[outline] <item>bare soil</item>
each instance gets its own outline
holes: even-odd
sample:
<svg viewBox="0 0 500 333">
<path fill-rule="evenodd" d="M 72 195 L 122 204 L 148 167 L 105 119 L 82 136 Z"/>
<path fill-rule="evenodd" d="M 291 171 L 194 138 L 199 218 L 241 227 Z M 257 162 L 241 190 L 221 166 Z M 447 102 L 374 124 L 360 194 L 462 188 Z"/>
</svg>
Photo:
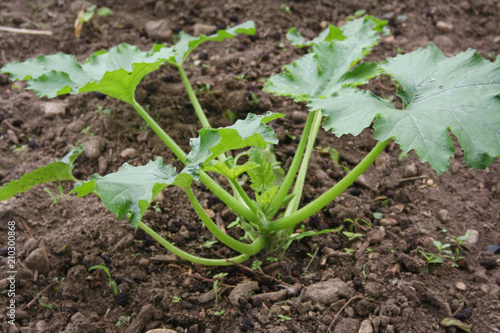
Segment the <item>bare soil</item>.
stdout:
<svg viewBox="0 0 500 333">
<path fill-rule="evenodd" d="M 237 267 L 215 268 L 193 265 L 178 259 L 140 231 L 133 229 L 127 221 L 116 221 L 96 197 L 77 198 L 68 194 L 73 184 L 63 182 L 64 194 L 56 205 L 41 186 L 0 204 L 0 248 L 7 247 L 7 221 L 17 222 L 16 325 L 8 324 L 7 260 L 0 261 L 2 332 L 143 332 L 160 327 L 178 332 L 328 332 L 393 332 L 460 332 L 459 328 L 440 325 L 444 318 L 454 318 L 472 326 L 472 332 L 500 332 L 499 255 L 486 250 L 486 246 L 500 243 L 500 164 L 498 160 L 485 170 L 468 170 L 458 146 L 449 171 L 439 177 L 425 164 L 421 164 L 413 153 L 405 158 L 393 143 L 366 173 L 363 178 L 320 213 L 303 223 L 306 229 L 317 230 L 349 225 L 346 219 L 364 219 L 371 225 L 359 224 L 360 238 L 350 241 L 344 235 L 332 233 L 308 238 L 292 245 L 280 262 L 270 262 L 264 253 Z M 0 32 L 0 66 L 12 61 L 59 52 L 74 54 L 81 62 L 94 52 L 126 42 L 147 51 L 156 41 L 143 30 L 148 21 L 166 19 L 171 33 L 163 42 L 173 43 L 180 28 L 192 34 L 197 22 L 221 27 L 254 19 L 258 38 L 243 36 L 221 43 L 206 43 L 192 55 L 187 71 L 214 128 L 229 125 L 228 108 L 241 119 L 248 111 L 261 114 L 268 110 L 287 114 L 275 126 L 281 142 L 275 152 L 285 168 L 289 165 L 303 124 L 298 120 L 307 112 L 305 106 L 261 92 L 263 81 L 306 52 L 290 46 L 284 35 L 293 26 L 308 37 L 315 37 L 326 23 L 339 24 L 358 10 L 388 21 L 391 32 L 369 56 L 375 62 L 434 43 L 450 57 L 471 47 L 491 61 L 500 50 L 500 3 L 494 0 L 448 1 L 262 1 L 216 1 L 212 0 L 168 1 L 103 1 L 114 13 L 108 17 L 95 17 L 83 27 L 80 38 L 75 37 L 73 24 L 83 1 L 0 1 L 0 26 L 53 31 L 51 36 Z M 59 97 L 55 102 L 64 103 L 62 114 L 50 115 L 45 110 L 53 101 L 38 98 L 21 83 L 11 83 L 6 75 L 0 75 L 0 186 L 63 155 L 78 141 L 99 140 L 100 155 L 80 157 L 74 174 L 80 179 L 116 171 L 121 164 L 142 165 L 161 155 L 165 161 L 177 162 L 130 106 L 95 94 Z M 147 77 L 137 91 L 137 99 L 187 152 L 189 140 L 200 128 L 179 77 L 172 68 L 165 67 Z M 231 252 L 220 245 L 201 246 L 211 235 L 202 228 L 181 190 L 167 188 L 163 201 L 148 210 L 143 221 L 188 251 L 210 257 L 225 257 Z M 369 129 L 357 137 L 338 137 L 322 132 L 316 146 L 336 148 L 340 153 L 340 167 L 318 149 L 314 154 L 303 203 L 311 201 L 340 179 L 345 167 L 352 168 L 376 144 Z M 436 252 L 432 241 L 453 244 L 449 238 L 464 235 L 468 230 L 473 234 L 459 251 L 463 259 L 430 266 L 428 272 L 421 252 Z M 195 192 L 203 204 L 228 226 L 235 216 L 201 185 L 195 185 Z M 246 294 L 236 305 L 228 299 L 238 285 L 250 285 L 250 280 L 259 283 L 249 299 Z M 88 272 L 89 266 L 106 264 L 121 293 L 116 298 L 103 271 Z M 225 272 L 220 301 L 216 304 L 213 291 L 214 274 Z M 369 86 L 387 98 L 395 94 L 389 80 Z M 127 148 L 135 148 L 135 153 L 123 158 L 121 154 Z M 261 270 L 251 270 L 254 260 L 262 261 Z M 45 186 L 57 195 L 57 184 Z M 100 109 L 111 109 L 111 114 L 95 111 Z M 281 293 L 292 285 L 299 289 Z M 330 298 L 319 297 L 335 290 Z"/>
</svg>

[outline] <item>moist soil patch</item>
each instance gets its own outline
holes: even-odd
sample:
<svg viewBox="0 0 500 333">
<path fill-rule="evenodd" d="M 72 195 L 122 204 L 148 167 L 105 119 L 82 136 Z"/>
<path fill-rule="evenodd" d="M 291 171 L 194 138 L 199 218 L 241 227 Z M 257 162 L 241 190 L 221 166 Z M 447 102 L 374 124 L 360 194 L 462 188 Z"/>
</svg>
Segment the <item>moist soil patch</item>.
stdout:
<svg viewBox="0 0 500 333">
<path fill-rule="evenodd" d="M 322 211 L 302 223 L 307 231 L 343 226 L 362 235 L 351 240 L 341 233 L 331 233 L 304 239 L 293 244 L 280 261 L 258 254 L 243 265 L 220 268 L 197 266 L 176 258 L 139 230 L 134 230 L 127 221 L 116 221 L 97 198 L 68 195 L 73 185 L 62 182 L 64 193 L 56 204 L 43 187 L 58 195 L 57 184 L 37 187 L 0 204 L 0 247 L 7 247 L 7 223 L 14 220 L 17 230 L 17 250 L 15 295 L 16 323 L 11 325 L 5 309 L 10 301 L 7 260 L 1 260 L 2 332 L 144 332 L 154 329 L 169 329 L 180 332 L 461 332 L 460 328 L 440 324 L 444 318 L 453 318 L 477 332 L 500 332 L 500 297 L 498 256 L 485 248 L 500 243 L 500 164 L 498 160 L 485 170 L 468 170 L 458 145 L 448 172 L 438 177 L 427 164 L 421 164 L 413 152 L 404 157 L 393 143 L 354 185 Z M 242 119 L 248 111 L 261 114 L 269 110 L 287 115 L 273 123 L 281 142 L 275 151 L 284 168 L 288 167 L 298 142 L 306 107 L 261 91 L 264 80 L 307 51 L 290 46 L 284 35 L 293 26 L 309 39 L 331 23 L 338 25 L 359 10 L 388 21 L 390 32 L 368 57 L 372 61 L 416 50 L 432 41 L 450 57 L 471 47 L 491 61 L 500 50 L 500 4 L 494 0 L 454 1 L 220 1 L 99 1 L 113 11 L 111 17 L 96 16 L 82 28 L 79 39 L 74 34 L 74 20 L 86 1 L 0 1 L 0 26 L 52 31 L 52 35 L 35 35 L 0 32 L 0 64 L 60 52 L 73 54 L 81 61 L 96 51 L 126 42 L 147 51 L 156 42 L 174 43 L 181 28 L 192 34 L 199 23 L 215 29 L 254 19 L 257 30 L 256 37 L 242 36 L 220 43 L 206 43 L 192 55 L 187 72 L 213 127 L 231 125 L 230 114 Z M 96 93 L 50 99 L 39 99 L 20 82 L 10 82 L 5 74 L 0 76 L 0 186 L 62 156 L 79 140 L 96 150 L 78 159 L 74 175 L 80 179 L 116 171 L 125 161 L 138 167 L 157 157 L 179 164 L 130 107 Z M 137 99 L 186 151 L 200 127 L 178 74 L 166 65 L 145 78 L 137 90 Z M 202 246 L 212 236 L 200 223 L 182 191 L 168 188 L 160 202 L 147 210 L 143 221 L 184 249 L 205 257 L 226 257 L 231 251 L 217 244 Z M 351 168 L 375 145 L 371 128 L 357 137 L 338 137 L 321 132 L 316 147 L 332 147 L 341 153 L 338 165 L 318 148 L 314 153 L 302 205 L 316 198 Z M 194 184 L 195 192 L 205 208 L 226 226 L 236 217 L 202 185 Z M 456 257 L 428 267 L 421 252 L 436 253 L 435 239 L 449 245 Z M 388 98 L 395 95 L 395 88 L 385 79 L 370 83 L 371 90 Z M 106 265 L 120 292 L 115 296 L 104 270 L 87 271 L 93 265 Z M 145 30 L 149 23 L 163 19 L 167 30 Z M 216 297 L 213 287 L 215 274 L 226 273 Z M 469 235 L 462 246 L 454 246 L 453 237 Z"/>
</svg>

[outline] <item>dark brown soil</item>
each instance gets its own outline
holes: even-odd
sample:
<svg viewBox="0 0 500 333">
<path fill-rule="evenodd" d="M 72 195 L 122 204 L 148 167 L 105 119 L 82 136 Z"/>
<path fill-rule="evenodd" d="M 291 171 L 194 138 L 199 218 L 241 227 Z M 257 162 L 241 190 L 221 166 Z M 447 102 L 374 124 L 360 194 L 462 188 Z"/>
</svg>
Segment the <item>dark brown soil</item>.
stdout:
<svg viewBox="0 0 500 333">
<path fill-rule="evenodd" d="M 116 221 L 96 197 L 77 198 L 68 194 L 73 184 L 63 183 L 65 194 L 56 205 L 41 186 L 0 204 L 0 248 L 7 246 L 7 221 L 17 222 L 16 326 L 9 324 L 6 309 L 10 297 L 2 291 L 2 332 L 143 332 L 156 328 L 169 328 L 179 332 L 326 332 L 331 324 L 331 332 L 373 332 L 359 327 L 370 324 L 374 332 L 460 332 L 456 327 L 444 328 L 439 322 L 453 316 L 472 326 L 473 332 L 500 332 L 500 297 L 498 255 L 486 250 L 486 246 L 500 243 L 500 163 L 496 161 L 484 171 L 467 169 L 459 149 L 448 173 L 438 176 L 412 154 L 401 159 L 397 145 L 391 145 L 357 184 L 304 224 L 310 230 L 346 225 L 345 218 L 368 220 L 372 226 L 358 229 L 362 237 L 352 241 L 340 234 L 319 235 L 292 245 L 281 262 L 271 264 L 263 254 L 244 263 L 250 268 L 254 260 L 263 261 L 261 272 L 238 267 L 216 268 L 197 266 L 177 259 L 126 221 Z M 83 1 L 0 1 L 0 25 L 53 31 L 52 37 L 0 32 L 0 66 L 12 61 L 59 52 L 74 54 L 81 61 L 96 51 L 126 42 L 148 50 L 155 41 L 144 34 L 145 22 L 167 18 L 172 34 L 165 42 L 171 43 L 179 26 L 191 34 L 195 23 L 216 25 L 255 20 L 258 38 L 240 37 L 221 43 L 206 43 L 192 55 L 194 59 L 204 50 L 200 65 L 186 68 L 194 86 L 211 86 L 210 93 L 199 91 L 200 100 L 214 127 L 231 124 L 226 112 L 230 108 L 240 119 L 248 112 L 261 113 L 270 110 L 288 115 L 275 123 L 282 143 L 276 150 L 278 158 L 286 167 L 298 142 L 284 134 L 300 134 L 302 124 L 292 121 L 292 114 L 306 113 L 305 107 L 260 91 L 264 79 L 279 72 L 281 67 L 305 53 L 287 44 L 285 33 L 295 25 L 306 37 L 315 37 L 326 23 L 339 24 L 358 9 L 388 21 L 392 33 L 369 56 L 376 61 L 434 43 L 450 56 L 471 47 L 491 61 L 500 50 L 500 3 L 494 0 L 448 1 L 262 1 L 215 1 L 211 0 L 169 1 L 102 1 L 114 11 L 112 17 L 97 17 L 84 26 L 79 39 L 75 37 L 73 24 Z M 124 162 L 139 166 L 161 155 L 166 162 L 174 159 L 130 106 L 91 93 L 83 95 L 57 98 L 57 102 L 66 103 L 65 114 L 50 116 L 43 111 L 49 100 L 36 98 L 22 83 L 9 81 L 7 75 L 0 75 L 0 186 L 65 154 L 76 141 L 101 140 L 101 157 L 80 157 L 75 173 L 80 179 L 115 171 Z M 179 77 L 172 68 L 165 67 L 147 77 L 138 89 L 137 98 L 187 152 L 189 140 L 200 128 Z M 229 255 L 224 247 L 201 248 L 210 235 L 200 225 L 181 190 L 167 188 L 163 202 L 147 211 L 143 221 L 185 249 L 213 257 Z M 351 169 L 375 144 L 369 129 L 357 137 L 336 138 L 327 133 L 320 133 L 317 147 L 333 147 L 341 153 L 341 164 Z M 342 170 L 318 150 L 314 155 L 303 202 L 309 202 L 334 184 Z M 459 250 L 465 261 L 453 268 L 451 258 L 427 271 L 420 251 L 434 252 L 433 239 L 452 244 L 449 237 L 462 236 L 470 229 L 479 236 Z M 244 280 L 258 281 L 257 295 L 281 290 L 286 285 L 300 284 L 302 291 L 289 299 L 259 301 L 255 297 L 234 306 L 227 297 Z M 206 208 L 215 211 L 227 226 L 234 218 L 214 196 L 195 184 L 195 192 Z M 342 286 L 340 293 L 330 300 L 307 299 L 322 280 Z M 105 275 L 87 268 L 100 264 L 108 267 L 122 294 L 115 298 Z M 215 273 L 226 272 L 219 304 L 211 296 Z M 0 287 L 7 289 L 8 266 L 6 260 L 1 261 Z M 374 82 L 372 86 L 387 97 L 395 93 Z M 137 152 L 126 159 L 119 154 L 129 147 Z M 440 21 L 453 25 L 450 31 L 439 30 Z M 110 114 L 95 112 L 100 107 L 112 110 Z M 57 194 L 57 184 L 45 186 Z M 382 213 L 384 220 L 374 219 L 374 213 Z M 255 103 L 248 103 L 253 93 Z"/>
</svg>

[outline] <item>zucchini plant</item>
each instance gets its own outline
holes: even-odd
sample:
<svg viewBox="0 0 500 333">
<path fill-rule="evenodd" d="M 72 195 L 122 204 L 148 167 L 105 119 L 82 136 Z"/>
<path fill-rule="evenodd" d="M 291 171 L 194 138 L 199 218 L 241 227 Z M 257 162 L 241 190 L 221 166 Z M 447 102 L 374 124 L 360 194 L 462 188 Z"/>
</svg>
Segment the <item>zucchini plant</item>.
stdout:
<svg viewBox="0 0 500 333">
<path fill-rule="evenodd" d="M 126 163 L 116 172 L 105 176 L 95 175 L 88 180 L 75 180 L 71 174 L 74 159 L 82 150 L 77 148 L 61 161 L 57 161 L 4 185 L 0 190 L 0 200 L 5 200 L 38 184 L 51 181 L 69 180 L 77 182 L 72 192 L 81 197 L 92 193 L 102 199 L 105 206 L 120 219 L 128 217 L 132 225 L 142 229 L 167 249 L 182 258 L 198 264 L 220 266 L 242 262 L 264 249 L 272 253 L 286 250 L 292 241 L 310 235 L 330 231 L 294 233 L 294 227 L 323 208 L 351 185 L 371 164 L 391 140 L 395 140 L 404 152 L 414 150 L 422 162 L 427 162 L 439 175 L 447 170 L 454 150 L 450 132 L 455 135 L 465 153 L 464 158 L 470 167 L 485 169 L 500 153 L 500 59 L 492 64 L 470 49 L 450 59 L 432 44 L 411 53 L 390 58 L 381 63 L 365 62 L 364 58 L 379 41 L 379 35 L 387 22 L 368 16 L 347 22 L 343 27 L 330 26 L 315 39 L 308 41 L 294 28 L 287 35 L 292 45 L 310 48 L 310 52 L 284 68 L 283 72 L 269 79 L 263 89 L 276 95 L 289 96 L 297 102 L 307 101 L 309 113 L 292 162 L 285 174 L 272 154 L 272 146 L 278 143 L 277 136 L 267 123 L 285 115 L 280 113 L 251 114 L 227 127 L 212 129 L 183 68 L 190 53 L 199 45 L 208 41 L 221 41 L 239 34 L 254 34 L 255 29 L 252 21 L 206 36 L 195 37 L 181 32 L 179 42 L 172 46 L 155 45 L 147 52 L 126 44 L 95 53 L 81 65 L 73 56 L 60 53 L 7 64 L 0 70 L 14 80 L 26 80 L 36 95 L 52 98 L 62 94 L 74 94 L 96 91 L 129 103 L 185 166 L 178 172 L 173 166 L 164 164 L 161 157 L 142 166 L 132 166 Z M 182 188 L 202 222 L 218 240 L 241 255 L 225 259 L 199 257 L 178 248 L 141 221 L 144 213 L 158 193 L 168 186 L 177 186 Z M 173 65 L 179 72 L 195 112 L 202 126 L 198 137 L 190 140 L 191 150 L 187 155 L 134 98 L 136 87 L 146 75 L 156 70 L 163 64 Z M 374 137 L 378 142 L 362 161 L 341 180 L 316 199 L 301 208 L 300 203 L 314 143 L 320 128 L 339 136 L 346 134 L 357 135 L 370 125 L 375 129 Z M 192 183 L 200 181 L 238 216 L 237 220 L 245 233 L 244 239 L 234 239 L 218 227 L 207 214 L 192 189 Z M 397 95 L 402 99 L 402 108 L 398 109 L 388 101 L 357 87 L 382 74 L 389 75 L 398 87 Z M 212 172 L 226 177 L 231 189 L 222 188 L 211 176 Z M 253 194 L 246 193 L 241 184 L 249 181 Z M 233 157 L 232 150 L 249 149 Z"/>
</svg>

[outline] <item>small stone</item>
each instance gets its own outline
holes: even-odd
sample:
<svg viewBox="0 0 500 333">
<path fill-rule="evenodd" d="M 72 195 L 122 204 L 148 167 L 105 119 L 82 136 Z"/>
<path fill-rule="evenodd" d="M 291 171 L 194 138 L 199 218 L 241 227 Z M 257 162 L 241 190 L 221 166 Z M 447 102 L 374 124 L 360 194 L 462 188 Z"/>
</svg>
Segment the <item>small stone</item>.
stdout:
<svg viewBox="0 0 500 333">
<path fill-rule="evenodd" d="M 34 327 L 33 333 L 34 332 L 46 332 L 48 329 L 48 323 L 42 320 L 38 320 L 40 321 L 37 321 Z"/>
<path fill-rule="evenodd" d="M 69 124 L 66 128 L 66 131 L 73 133 L 79 133 L 86 127 L 86 123 L 82 120 L 78 119 Z"/>
<path fill-rule="evenodd" d="M 434 187 L 435 185 L 434 181 L 432 180 L 434 179 L 429 179 L 426 181 L 426 185 L 429 187 Z"/>
<path fill-rule="evenodd" d="M 183 238 L 184 239 L 188 239 L 190 238 L 190 234 L 187 228 L 185 227 L 187 226 L 182 225 L 178 232 L 179 236 Z"/>
<path fill-rule="evenodd" d="M 320 26 L 322 29 L 326 29 L 329 25 L 330 23 L 327 21 L 322 21 L 320 22 Z"/>
<path fill-rule="evenodd" d="M 385 234 L 385 229 L 382 225 L 380 228 L 373 230 L 367 235 L 367 241 L 372 245 L 380 243 L 385 237 L 386 233 Z"/>
<path fill-rule="evenodd" d="M 382 42 L 388 46 L 392 46 L 394 43 L 395 38 L 394 37 L 393 35 L 389 35 L 389 36 L 384 37 L 382 41 Z"/>
<path fill-rule="evenodd" d="M 466 288 L 465 284 L 461 282 L 457 282 L 455 287 L 456 287 L 457 290 L 464 291 L 466 290 Z"/>
<path fill-rule="evenodd" d="M 382 226 L 395 226 L 399 224 L 399 223 L 396 219 L 392 218 L 382 218 L 381 220 L 380 218 L 379 224 Z"/>
<path fill-rule="evenodd" d="M 438 21 L 436 24 L 436 28 L 444 32 L 449 32 L 453 31 L 454 27 L 453 24 L 441 21 Z"/>
<path fill-rule="evenodd" d="M 168 40 L 171 36 L 172 32 L 166 19 L 162 19 L 160 20 L 150 21 L 146 22 L 145 26 L 145 30 L 149 38 L 160 41 L 164 41 Z"/>
<path fill-rule="evenodd" d="M 360 328 L 358 332 L 359 333 L 373 333 L 373 327 L 370 320 L 368 318 L 361 323 Z"/>
<path fill-rule="evenodd" d="M 98 159 L 98 173 L 101 175 L 105 175 L 108 169 L 108 161 L 106 157 L 104 156 L 100 156 Z"/>
<path fill-rule="evenodd" d="M 159 192 L 156 197 L 155 197 L 153 201 L 156 202 L 160 202 L 160 203 L 164 201 L 165 197 L 166 196 L 162 193 L 164 192 Z"/>
<path fill-rule="evenodd" d="M 209 209 L 204 209 L 207 214 L 209 218 L 213 220 L 216 216 L 215 212 L 213 211 L 215 210 Z"/>
<path fill-rule="evenodd" d="M 467 11 L 471 9 L 471 6 L 469 2 L 467 1 L 463 1 L 459 3 L 459 5 L 463 10 Z"/>
<path fill-rule="evenodd" d="M 67 102 L 47 102 L 43 104 L 43 106 L 45 115 L 49 118 L 56 116 L 61 116 L 65 115 L 66 112 Z"/>
<path fill-rule="evenodd" d="M 231 303 L 232 304 L 236 307 L 240 307 L 240 299 L 246 300 L 247 299 L 250 292 L 255 291 L 259 289 L 259 286 L 257 281 L 253 281 L 247 280 L 248 281 L 244 281 L 236 286 L 231 292 L 228 298 Z"/>
<path fill-rule="evenodd" d="M 4 290 L 5 289 L 9 286 L 10 282 L 5 278 L 5 279 L 0 280 L 0 291 Z"/>
<path fill-rule="evenodd" d="M 136 154 L 136 149 L 132 148 L 126 148 L 121 152 L 120 156 L 125 159 L 128 159 L 132 157 Z"/>
<path fill-rule="evenodd" d="M 467 240 L 467 244 L 472 245 L 477 244 L 479 240 L 479 232 L 476 230 L 471 229 L 466 231 L 466 234 L 468 234 Z"/>
<path fill-rule="evenodd" d="M 82 142 L 83 149 L 84 147 L 84 153 L 86 157 L 92 160 L 97 159 L 101 154 L 101 153 L 105 148 L 105 143 L 103 139 L 101 137 L 97 136 L 91 136 L 87 138 Z"/>
<path fill-rule="evenodd" d="M 337 333 L 354 333 L 358 332 L 360 326 L 360 322 L 358 319 L 350 318 L 342 318 L 335 327 L 334 331 L 332 332 Z"/>
<path fill-rule="evenodd" d="M 48 258 L 48 256 L 45 250 L 40 248 L 39 248 L 34 251 L 26 258 L 24 263 L 25 263 L 27 267 L 31 269 L 33 271 L 37 270 L 41 274 L 45 274 L 50 272 L 51 268 L 50 262 Z"/>
<path fill-rule="evenodd" d="M 447 224 L 450 220 L 449 212 L 445 209 L 440 209 L 438 213 L 438 219 L 443 223 Z"/>
<path fill-rule="evenodd" d="M 409 178 L 418 176 L 418 170 L 415 164 L 413 163 L 410 164 L 405 166 L 404 170 L 403 171 L 403 177 L 405 178 Z"/>
<path fill-rule="evenodd" d="M 204 24 L 202 23 L 196 23 L 194 26 L 194 35 L 197 36 L 201 35 L 201 34 L 205 35 L 209 35 L 216 31 L 217 27 L 213 25 Z"/>
<path fill-rule="evenodd" d="M 337 301 L 342 297 L 345 298 L 350 298 L 354 293 L 354 289 L 353 289 L 343 281 L 338 278 L 333 279 L 329 279 L 329 280 L 316 283 L 307 287 L 305 290 L 303 298 L 304 301 L 311 301 L 314 303 L 319 303 L 323 305 L 328 305 Z"/>
<path fill-rule="evenodd" d="M 307 112 L 299 111 L 293 111 L 292 116 L 292 120 L 296 123 L 305 123 L 306 119 L 307 121 L 308 114 Z"/>
<path fill-rule="evenodd" d="M 137 141 L 140 142 L 144 142 L 148 140 L 149 135 L 149 131 L 142 131 L 137 137 Z"/>
<path fill-rule="evenodd" d="M 141 260 L 140 258 L 139 265 L 140 265 L 144 267 L 145 267 L 149 266 L 150 262 L 148 259 L 144 258 L 142 258 Z"/>
<path fill-rule="evenodd" d="M 146 331 L 146 333 L 177 333 L 177 331 L 170 329 L 154 329 Z"/>
<path fill-rule="evenodd" d="M 364 288 L 366 295 L 370 297 L 377 298 L 381 296 L 383 289 L 381 285 L 375 282 L 370 282 L 366 283 Z"/>
</svg>

